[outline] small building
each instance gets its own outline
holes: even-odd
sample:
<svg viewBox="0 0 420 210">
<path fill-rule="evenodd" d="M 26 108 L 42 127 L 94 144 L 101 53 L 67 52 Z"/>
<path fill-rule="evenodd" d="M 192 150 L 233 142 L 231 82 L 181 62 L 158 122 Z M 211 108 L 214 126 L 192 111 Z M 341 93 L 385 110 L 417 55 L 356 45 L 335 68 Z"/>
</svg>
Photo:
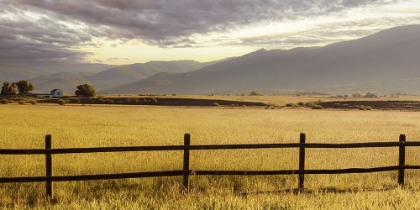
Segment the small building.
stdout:
<svg viewBox="0 0 420 210">
<path fill-rule="evenodd" d="M 63 91 L 59 89 L 53 89 L 50 94 L 51 94 L 53 98 L 62 98 L 63 96 Z"/>
<path fill-rule="evenodd" d="M 36 94 L 37 97 L 42 98 L 61 98 L 65 95 L 63 95 L 63 91 L 59 89 L 54 89 L 49 93 L 51 94 Z"/>
</svg>

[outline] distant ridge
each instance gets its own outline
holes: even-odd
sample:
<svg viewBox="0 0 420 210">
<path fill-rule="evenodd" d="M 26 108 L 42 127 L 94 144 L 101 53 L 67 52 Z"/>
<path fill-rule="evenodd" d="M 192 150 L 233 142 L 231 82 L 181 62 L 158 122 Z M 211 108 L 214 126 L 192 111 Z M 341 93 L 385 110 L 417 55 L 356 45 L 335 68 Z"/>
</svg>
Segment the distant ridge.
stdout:
<svg viewBox="0 0 420 210">
<path fill-rule="evenodd" d="M 330 92 L 345 93 L 352 91 L 369 90 L 363 87 L 347 90 L 345 84 L 366 84 L 373 81 L 380 81 L 381 86 L 376 87 L 375 91 L 387 93 L 391 91 L 396 92 L 407 89 L 399 86 L 387 87 L 390 81 L 420 78 L 420 25 L 411 25 L 388 29 L 366 37 L 355 40 L 336 43 L 322 47 L 306 48 L 299 48 L 288 50 L 260 50 L 187 73 L 159 75 L 159 77 L 150 77 L 105 90 L 109 93 L 141 93 L 145 90 L 155 93 L 164 94 L 176 93 L 181 94 L 198 94 L 220 92 L 244 92 L 254 90 L 262 90 L 274 92 L 279 89 L 300 90 L 322 90 Z M 409 88 L 411 93 L 420 94 L 420 84 L 415 88 Z"/>
<path fill-rule="evenodd" d="M 60 88 L 66 93 L 74 93 L 77 85 L 84 84 L 91 84 L 98 90 L 109 88 L 152 76 L 152 75 L 164 72 L 169 72 L 174 74 L 187 72 L 199 69 L 205 66 L 211 65 L 218 62 L 218 61 L 204 63 L 188 60 L 183 61 L 152 61 L 145 63 L 141 63 L 119 66 L 95 73 L 88 71 L 79 71 L 75 70 L 70 72 L 62 72 L 37 76 L 28 80 L 33 83 L 36 91 L 46 92 L 53 88 Z"/>
</svg>

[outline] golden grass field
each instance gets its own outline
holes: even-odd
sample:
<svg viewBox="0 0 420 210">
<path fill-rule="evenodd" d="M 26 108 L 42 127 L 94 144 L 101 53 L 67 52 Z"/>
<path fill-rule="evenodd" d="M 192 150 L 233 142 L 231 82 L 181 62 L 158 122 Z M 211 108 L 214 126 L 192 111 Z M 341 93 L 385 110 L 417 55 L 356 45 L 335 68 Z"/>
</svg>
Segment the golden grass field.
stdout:
<svg viewBox="0 0 420 210">
<path fill-rule="evenodd" d="M 420 112 L 310 110 L 306 109 L 219 108 L 181 108 L 134 106 L 94 106 L 22 105 L 0 105 L 0 148 L 43 148 L 45 134 L 52 134 L 54 148 L 160 145 L 182 145 L 184 133 L 191 133 L 191 144 L 291 143 L 297 143 L 302 132 L 307 134 L 307 142 L 327 143 L 397 141 L 400 134 L 406 134 L 408 141 L 420 140 Z M 420 209 L 420 172 L 406 170 L 406 187 L 400 189 L 397 184 L 397 172 L 341 175 L 305 175 L 305 186 L 309 192 L 297 194 L 281 190 L 297 188 L 297 175 L 279 176 L 192 176 L 190 181 L 191 193 L 184 196 L 181 189 L 182 177 L 149 178 L 100 181 L 54 182 L 54 193 L 57 203 L 52 205 L 45 201 L 45 183 L 26 183 L 0 184 L 0 204 L 1 208 L 62 209 Z M 178 151 L 166 152 L 141 152 L 53 155 L 54 175 L 72 175 L 169 170 L 182 170 L 182 152 Z M 263 149 L 255 150 L 191 151 L 191 170 L 282 170 L 298 168 L 298 149 Z M 367 148 L 363 149 L 306 149 L 306 169 L 326 169 L 398 165 L 398 148 Z M 45 171 L 45 159 L 42 155 L 34 156 L 3 156 L 0 162 L 0 177 L 44 176 Z M 420 155 L 417 148 L 407 148 L 406 164 L 419 166 Z M 325 189 L 345 190 L 341 191 L 324 192 Z"/>
</svg>

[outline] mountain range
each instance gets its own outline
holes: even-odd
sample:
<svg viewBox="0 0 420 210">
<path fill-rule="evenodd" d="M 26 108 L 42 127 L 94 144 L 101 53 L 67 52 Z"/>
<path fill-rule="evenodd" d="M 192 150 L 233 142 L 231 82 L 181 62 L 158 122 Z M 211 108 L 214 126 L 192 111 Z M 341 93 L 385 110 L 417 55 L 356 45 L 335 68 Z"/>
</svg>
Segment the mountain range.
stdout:
<svg viewBox="0 0 420 210">
<path fill-rule="evenodd" d="M 10 80 L 27 79 L 33 83 L 37 92 L 48 91 L 57 87 L 68 93 L 72 93 L 77 85 L 87 83 L 92 84 L 100 93 L 121 93 L 138 94 L 142 93 L 157 94 L 175 94 L 244 93 L 254 90 L 264 93 L 278 93 L 302 91 L 318 91 L 345 94 L 357 92 L 371 92 L 381 94 L 396 92 L 415 94 L 420 94 L 420 25 L 409 25 L 389 29 L 355 40 L 340 42 L 321 47 L 299 48 L 288 50 L 266 50 L 262 49 L 242 56 L 209 63 L 202 63 L 194 61 L 156 61 L 120 66 L 111 66 L 91 64 L 90 71 L 86 70 L 89 65 L 74 68 L 70 71 L 69 67 L 53 71 L 44 69 L 39 71 L 29 69 L 9 70 L 0 69 L 0 80 Z"/>
<path fill-rule="evenodd" d="M 196 71 L 179 74 L 161 74 L 106 90 L 109 93 L 139 93 L 143 92 L 197 94 L 208 93 L 243 92 L 254 90 L 269 92 L 299 90 L 320 90 L 335 93 L 346 93 L 350 91 L 371 91 L 363 85 L 370 82 L 376 82 L 377 86 L 371 90 L 381 93 L 404 91 L 409 91 L 414 94 L 420 94 L 420 84 L 408 89 L 401 86 L 388 86 L 398 80 L 403 82 L 407 79 L 420 78 L 420 24 L 393 28 L 359 39 L 331 44 L 323 47 L 299 48 L 288 50 L 259 50 L 246 55 L 205 67 Z M 353 88 L 347 89 L 346 84 L 353 84 Z"/>
<path fill-rule="evenodd" d="M 105 88 L 109 88 L 120 85 L 139 80 L 144 79 L 158 73 L 162 72 L 181 73 L 199 69 L 205 66 L 213 64 L 215 62 L 201 63 L 200 62 L 185 60 L 187 61 L 153 61 L 145 63 L 139 63 L 115 67 L 107 65 L 100 65 L 101 69 L 96 64 L 88 65 L 81 65 L 65 66 L 68 68 L 62 68 L 62 66 L 57 66 L 55 72 L 51 66 L 47 70 L 39 71 L 27 69 L 11 70 L 0 70 L 0 78 L 7 78 L 3 81 L 16 81 L 26 79 L 33 84 L 35 88 L 35 93 L 48 92 L 53 89 L 58 88 L 62 90 L 66 93 L 74 93 L 77 85 L 84 84 L 92 84 L 97 90 L 101 90 Z M 90 70 L 84 69 L 90 66 L 95 67 Z"/>
</svg>

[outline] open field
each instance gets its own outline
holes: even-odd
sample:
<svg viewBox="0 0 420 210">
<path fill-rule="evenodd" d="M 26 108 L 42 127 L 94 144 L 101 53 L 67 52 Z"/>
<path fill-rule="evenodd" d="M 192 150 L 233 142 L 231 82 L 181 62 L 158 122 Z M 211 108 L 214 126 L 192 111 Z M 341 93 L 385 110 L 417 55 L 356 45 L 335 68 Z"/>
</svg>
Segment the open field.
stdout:
<svg viewBox="0 0 420 210">
<path fill-rule="evenodd" d="M 39 105 L 0 105 L 0 148 L 43 148 L 45 134 L 52 134 L 54 148 L 158 145 L 182 145 L 184 133 L 190 133 L 194 144 L 287 143 L 299 142 L 299 132 L 307 133 L 307 142 L 327 143 L 397 141 L 399 134 L 406 134 L 408 141 L 420 140 L 420 113 L 414 112 L 379 111 L 347 111 L 292 109 L 271 110 L 244 108 L 221 109 L 215 108 L 179 108 L 128 106 L 122 107 L 79 106 L 49 106 Z M 305 186 L 310 192 L 296 195 L 285 190 L 297 188 L 297 175 L 245 177 L 241 176 L 191 176 L 191 193 L 187 195 L 181 193 L 182 177 L 132 179 L 109 181 L 63 182 L 55 183 L 55 195 L 58 204 L 52 205 L 46 203 L 44 197 L 44 183 L 0 184 L 0 206 L 14 208 L 34 208 L 43 209 L 47 206 L 52 209 L 152 209 L 299 209 L 411 209 L 420 208 L 420 172 L 406 170 L 406 186 L 403 190 L 397 187 L 397 172 L 342 175 L 306 175 Z M 54 175 L 106 174 L 111 173 L 182 169 L 182 152 L 129 152 L 125 153 L 54 155 Z M 267 149 L 261 150 L 209 151 L 191 151 L 191 169 L 196 170 L 216 169 L 227 170 L 269 170 L 298 169 L 298 149 Z M 333 150 L 307 149 L 306 169 L 326 169 L 396 165 L 398 161 L 398 148 L 370 148 L 366 149 L 339 149 Z M 39 176 L 44 175 L 44 156 L 2 156 L 0 163 L 0 177 Z M 407 148 L 407 164 L 417 165 L 420 155 L 415 148 Z M 327 189 L 346 191 L 323 192 Z"/>
</svg>

